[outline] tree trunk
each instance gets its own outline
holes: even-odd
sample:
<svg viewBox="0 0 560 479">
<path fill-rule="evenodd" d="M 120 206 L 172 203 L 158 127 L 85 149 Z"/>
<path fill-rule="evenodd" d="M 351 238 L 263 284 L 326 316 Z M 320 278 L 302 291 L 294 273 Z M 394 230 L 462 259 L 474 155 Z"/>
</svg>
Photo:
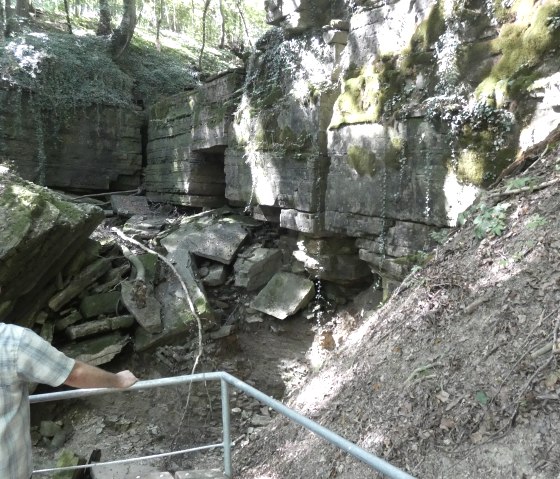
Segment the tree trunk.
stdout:
<svg viewBox="0 0 560 479">
<path fill-rule="evenodd" d="M 66 16 L 67 25 L 68 33 L 72 34 L 72 28 L 70 19 L 69 6 L 68 0 L 64 0 L 64 5 Z"/>
<path fill-rule="evenodd" d="M 221 35 L 219 47 L 223 49 L 225 45 L 226 29 L 226 22 L 224 14 L 223 5 L 223 0 L 219 0 L 219 9 L 221 24 Z"/>
<path fill-rule="evenodd" d="M 29 17 L 30 0 L 17 0 L 16 5 L 16 14 L 21 17 Z"/>
<path fill-rule="evenodd" d="M 5 20 L 5 28 L 4 33 L 5 37 L 8 37 L 14 30 L 14 22 L 15 24 L 14 13 L 11 4 L 11 0 L 5 0 L 5 13 L 6 11 Z"/>
<path fill-rule="evenodd" d="M 243 23 L 246 38 L 248 43 L 251 48 L 253 48 L 252 42 L 251 41 L 249 32 L 247 24 L 244 16 L 242 6 L 241 8 L 240 1 L 236 0 L 236 4 L 238 11 L 238 12 Z"/>
<path fill-rule="evenodd" d="M 202 70 L 202 61 L 206 40 L 206 26 L 207 14 L 211 0 L 205 0 L 203 13 L 202 24 L 202 41 L 200 53 L 199 57 L 198 66 L 199 70 Z"/>
<path fill-rule="evenodd" d="M 111 43 L 111 47 L 114 58 L 119 58 L 128 46 L 134 34 L 136 23 L 136 4 L 135 0 L 123 0 L 123 15 L 120 26 L 115 31 L 112 36 Z"/>
<path fill-rule="evenodd" d="M 112 34 L 111 23 L 111 14 L 108 0 L 99 0 L 99 21 L 96 32 L 96 35 L 100 36 L 104 36 Z"/>
<path fill-rule="evenodd" d="M 163 0 L 161 0 L 159 3 L 159 11 L 157 7 L 158 3 L 155 3 L 154 8 L 155 6 L 156 22 L 156 47 L 159 52 L 161 49 L 160 34 L 162 19 L 164 5 L 163 4 Z"/>
<path fill-rule="evenodd" d="M 2 1 L 3 0 L 0 0 L 0 33 L 1 31 L 3 35 L 5 31 L 5 24 L 4 5 Z"/>
</svg>

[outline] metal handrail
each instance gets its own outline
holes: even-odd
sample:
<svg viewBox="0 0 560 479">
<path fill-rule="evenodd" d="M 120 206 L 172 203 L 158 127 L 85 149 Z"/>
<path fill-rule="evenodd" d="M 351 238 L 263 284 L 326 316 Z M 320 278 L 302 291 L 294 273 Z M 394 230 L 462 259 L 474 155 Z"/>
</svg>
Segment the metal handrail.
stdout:
<svg viewBox="0 0 560 479">
<path fill-rule="evenodd" d="M 221 384 L 222 415 L 223 431 L 223 443 L 214 445 L 214 447 L 224 447 L 224 473 L 227 478 L 232 479 L 230 420 L 229 391 L 228 385 L 235 387 L 293 421 L 299 424 L 368 465 L 368 466 L 392 479 L 414 479 L 414 477 L 315 422 L 291 409 L 283 404 L 226 372 L 210 372 L 151 380 L 140 381 L 128 389 L 108 389 L 104 388 L 92 389 L 81 389 L 36 395 L 30 396 L 30 403 L 37 403 L 120 392 L 144 390 L 159 387 L 174 386 L 188 383 L 220 380 Z M 95 464 L 91 464 L 87 467 L 95 467 Z"/>
</svg>

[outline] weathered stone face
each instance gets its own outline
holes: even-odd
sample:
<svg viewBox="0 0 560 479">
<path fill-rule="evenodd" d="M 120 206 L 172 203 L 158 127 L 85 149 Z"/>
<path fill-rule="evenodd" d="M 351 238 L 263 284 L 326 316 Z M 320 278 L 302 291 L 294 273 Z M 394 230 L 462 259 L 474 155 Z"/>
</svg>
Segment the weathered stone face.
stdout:
<svg viewBox="0 0 560 479">
<path fill-rule="evenodd" d="M 29 310 L 42 301 L 46 302 L 48 297 L 42 298 L 33 292 L 48 284 L 53 284 L 56 276 L 77 251 L 81 249 L 91 233 L 105 216 L 99 208 L 86 205 L 67 202 L 51 191 L 24 181 L 4 170 L 0 172 L 0 251 L 0 320 L 9 319 L 13 322 L 17 322 L 23 318 Z"/>
<path fill-rule="evenodd" d="M 2 146 L 0 153 L 4 160 L 12 165 L 13 169 L 25 179 L 50 187 L 68 190 L 128 190 L 139 186 L 142 170 L 141 130 L 144 120 L 143 112 L 139 110 L 127 110 L 105 106 L 92 107 L 61 112 L 41 111 L 30 101 L 28 94 L 12 90 L 4 90 L 0 97 L 0 142 Z"/>
<path fill-rule="evenodd" d="M 329 19 L 329 9 L 331 2 L 328 0 L 266 0 L 264 4 L 267 16 L 267 23 L 276 26 L 280 26 L 288 30 L 297 31 L 302 31 L 307 30 L 313 27 L 320 27 L 326 23 Z"/>
<path fill-rule="evenodd" d="M 176 95 L 160 101 L 150 109 L 147 151 L 148 163 L 145 169 L 145 183 L 148 197 L 154 201 L 166 201 L 189 206 L 214 207 L 223 205 L 225 184 L 223 152 L 229 142 L 229 126 L 236 103 L 235 94 L 242 80 L 242 75 L 237 71 L 213 79 L 197 90 Z"/>
<path fill-rule="evenodd" d="M 448 224 L 443 186 L 448 172 L 446 162 L 449 152 L 443 136 L 436 133 L 428 123 L 420 121 L 408 121 L 406 130 L 401 124 L 398 128 L 387 127 L 377 124 L 361 124 L 341 128 L 330 133 L 331 157 L 326 195 L 326 230 L 339 231 L 341 226 L 335 213 L 344 213 L 388 220 L 397 219 L 444 226 Z M 358 226 L 351 230 L 358 233 Z M 372 230 L 364 230 L 363 235 Z"/>
</svg>

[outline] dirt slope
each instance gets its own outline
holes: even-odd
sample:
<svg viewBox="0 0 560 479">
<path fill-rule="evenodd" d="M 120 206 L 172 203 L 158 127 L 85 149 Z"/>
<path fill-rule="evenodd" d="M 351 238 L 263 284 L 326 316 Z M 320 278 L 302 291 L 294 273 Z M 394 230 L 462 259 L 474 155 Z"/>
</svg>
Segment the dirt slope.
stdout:
<svg viewBox="0 0 560 479">
<path fill-rule="evenodd" d="M 225 370 L 288 403 L 297 410 L 419 478 L 556 478 L 560 476 L 560 368 L 555 354 L 545 348 L 560 334 L 560 152 L 558 147 L 517 177 L 505 181 L 473 207 L 467 223 L 439 247 L 426 267 L 412 274 L 388 303 L 373 312 L 373 290 L 359 295 L 354 302 L 324 315 L 323 321 L 308 320 L 305 312 L 287 321 L 266 320 L 256 324 L 240 323 L 237 334 L 206 344 L 199 370 Z M 102 396 L 33 408 L 36 468 L 54 465 L 63 448 L 87 457 L 94 448 L 102 449 L 102 460 L 130 458 L 217 442 L 221 435 L 219 384 L 201 384 L 193 389 L 187 409 L 188 389 L 152 390 L 133 395 Z M 317 437 L 277 416 L 267 425 L 271 412 L 249 397 L 232 392 L 235 479 L 357 479 L 378 477 L 375 473 Z M 190 373 L 196 350 L 194 342 L 159 348 L 151 353 L 123 355 L 110 368 L 115 371 L 128 367 L 143 379 Z M 210 453 L 149 462 L 160 471 L 222 466 L 220 450 Z M 64 432 L 62 441 L 39 439 L 39 420 L 58 420 Z M 220 287 L 211 293 L 232 304 L 249 304 L 251 298 L 242 292 Z M 507 188 L 523 190 L 496 196 Z"/>
<path fill-rule="evenodd" d="M 292 407 L 420 478 L 505 478 L 557 478 L 560 474 L 560 355 L 547 350 L 532 354 L 557 338 L 560 319 L 560 182 L 494 197 L 497 193 L 560 179 L 560 157 L 558 147 L 519 176 L 501 183 L 475 206 L 466 224 L 442 245 L 425 268 L 411 275 L 390 301 L 372 314 L 355 306 L 337 315 L 330 323 L 336 344 L 328 359 L 289 400 Z M 244 479 L 370 478 L 378 475 L 299 427 L 278 418 L 259 434 L 265 441 L 240 442 L 234 462 Z"/>
</svg>

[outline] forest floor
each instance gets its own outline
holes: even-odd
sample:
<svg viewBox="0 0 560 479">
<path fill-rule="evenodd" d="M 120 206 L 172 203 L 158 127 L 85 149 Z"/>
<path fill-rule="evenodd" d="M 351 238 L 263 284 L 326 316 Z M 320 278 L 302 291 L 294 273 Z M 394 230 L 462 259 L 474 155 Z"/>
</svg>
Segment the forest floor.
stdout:
<svg viewBox="0 0 560 479">
<path fill-rule="evenodd" d="M 367 291 L 317 322 L 302 314 L 287 320 L 245 324 L 234 335 L 207 344 L 199 370 L 226 370 L 418 478 L 556 478 L 560 476 L 560 368 L 554 344 L 558 342 L 560 319 L 560 162 L 558 147 L 515 179 L 487 192 L 472 209 L 465 226 L 453 231 L 424 267 L 411 274 L 387 302 L 377 309 L 370 307 L 373 291 Z M 221 441 L 219 384 L 193 386 L 187 411 L 188 388 L 175 388 L 107 396 L 33 408 L 34 419 L 58 419 L 68 432 L 64 448 L 85 454 L 98 447 L 106 461 Z M 240 479 L 361 478 L 380 477 L 360 462 L 241 394 L 232 394 L 235 477 Z M 143 379 L 190 373 L 194 357 L 192 345 L 165 346 L 150 354 L 126 354 L 109 366 L 113 369 L 131 368 Z M 202 466 L 221 467 L 219 451 L 161 461 L 154 465 L 172 470 Z M 37 442 L 36 467 L 51 464 L 61 452 Z"/>
</svg>

